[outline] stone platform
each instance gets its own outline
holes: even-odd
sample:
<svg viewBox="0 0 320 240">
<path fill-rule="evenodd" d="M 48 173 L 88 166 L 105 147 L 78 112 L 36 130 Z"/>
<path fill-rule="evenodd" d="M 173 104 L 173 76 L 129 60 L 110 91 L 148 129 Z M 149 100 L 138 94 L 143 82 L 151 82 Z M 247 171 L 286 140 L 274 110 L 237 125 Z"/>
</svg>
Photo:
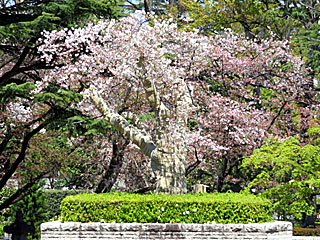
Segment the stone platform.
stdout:
<svg viewBox="0 0 320 240">
<path fill-rule="evenodd" d="M 116 240 L 120 239 L 135 240 L 150 240 L 161 239 L 168 240 L 175 239 L 200 240 L 204 239 L 227 240 L 294 240 L 298 240 L 292 236 L 292 224 L 289 222 L 283 222 L 240 224 L 188 224 L 176 223 L 172 224 L 148 223 L 90 223 L 68 222 L 64 223 L 56 222 L 49 222 L 41 224 L 41 240 L 78 240 L 101 239 L 105 240 L 109 239 Z"/>
</svg>

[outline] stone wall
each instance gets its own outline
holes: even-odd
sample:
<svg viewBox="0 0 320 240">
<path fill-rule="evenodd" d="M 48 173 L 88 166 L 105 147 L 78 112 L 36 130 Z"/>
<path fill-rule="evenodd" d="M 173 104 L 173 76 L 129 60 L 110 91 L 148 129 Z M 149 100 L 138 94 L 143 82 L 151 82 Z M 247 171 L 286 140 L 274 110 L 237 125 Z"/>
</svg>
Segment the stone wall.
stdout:
<svg viewBox="0 0 320 240">
<path fill-rule="evenodd" d="M 111 239 L 115 240 L 119 239 L 136 240 L 163 239 L 167 240 L 176 239 L 202 240 L 203 239 L 228 240 L 235 240 L 239 239 L 244 240 L 292 240 L 292 224 L 288 222 L 279 222 L 256 224 L 182 224 L 138 223 L 88 223 L 68 222 L 64 223 L 56 222 L 50 222 L 41 224 L 41 240 L 60 240 L 101 239 Z"/>
</svg>

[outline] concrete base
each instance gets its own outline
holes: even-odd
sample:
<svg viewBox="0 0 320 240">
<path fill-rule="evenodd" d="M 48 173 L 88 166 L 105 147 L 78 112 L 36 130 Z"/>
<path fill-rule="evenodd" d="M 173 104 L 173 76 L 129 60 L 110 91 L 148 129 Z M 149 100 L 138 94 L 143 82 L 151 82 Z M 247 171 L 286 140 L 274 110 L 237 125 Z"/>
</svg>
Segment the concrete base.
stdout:
<svg viewBox="0 0 320 240">
<path fill-rule="evenodd" d="M 289 222 L 277 222 L 257 224 L 258 223 L 244 224 L 183 224 L 177 223 L 173 224 L 147 223 L 90 223 L 68 222 L 64 223 L 56 222 L 49 222 L 41 224 L 41 240 L 55 240 L 59 239 L 63 240 L 98 239 L 111 239 L 115 240 L 120 239 L 136 240 L 166 239 L 164 240 L 179 239 L 200 240 L 204 239 L 227 240 L 293 240 L 292 233 L 292 224 Z"/>
</svg>

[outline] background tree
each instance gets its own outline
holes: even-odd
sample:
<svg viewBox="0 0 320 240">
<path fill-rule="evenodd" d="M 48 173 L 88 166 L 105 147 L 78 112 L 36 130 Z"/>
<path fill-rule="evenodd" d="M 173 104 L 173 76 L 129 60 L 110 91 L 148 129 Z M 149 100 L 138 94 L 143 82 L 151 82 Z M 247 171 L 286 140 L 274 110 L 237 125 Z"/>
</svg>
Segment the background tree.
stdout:
<svg viewBox="0 0 320 240">
<path fill-rule="evenodd" d="M 318 0 L 299 1 L 295 0 L 275 1 L 263 1 L 257 0 L 241 1 L 237 0 L 227 1 L 204 1 L 182 0 L 181 3 L 186 14 L 193 19 L 190 27 L 199 28 L 203 33 L 214 34 L 223 32 L 225 28 L 230 28 L 237 32 L 244 33 L 248 38 L 262 40 L 271 37 L 281 40 L 289 40 L 295 42 L 296 51 L 301 55 L 307 59 L 306 63 L 314 69 L 317 76 L 318 72 L 319 74 L 317 61 L 318 49 L 318 22 L 320 10 L 320 6 Z"/>
<path fill-rule="evenodd" d="M 315 209 L 314 197 L 319 194 L 320 181 L 319 176 L 320 153 L 319 142 L 319 127 L 314 128 L 310 128 L 308 132 L 312 137 L 310 143 L 307 144 L 301 143 L 297 137 L 293 137 L 282 142 L 272 139 L 268 139 L 261 148 L 255 150 L 252 156 L 245 158 L 242 167 L 248 171 L 252 171 L 256 178 L 249 184 L 247 190 L 262 192 L 262 195 L 273 200 L 276 212 L 281 219 L 286 220 L 291 216 L 301 220 L 303 212 L 310 216 L 314 213 Z"/>
<path fill-rule="evenodd" d="M 271 39 L 288 40 L 291 46 L 294 50 L 294 54 L 302 57 L 313 70 L 309 72 L 311 78 L 314 78 L 314 88 L 305 92 L 306 97 L 312 101 L 317 99 L 316 94 L 318 81 L 317 64 L 318 45 L 316 44 L 318 35 L 316 30 L 318 26 L 317 19 L 319 6 L 317 1 L 259 1 L 255 0 L 251 1 L 181 1 L 186 14 L 193 20 L 185 23 L 183 27 L 187 29 L 199 28 L 202 33 L 215 35 L 226 31 L 226 28 L 230 28 L 234 31 L 256 41 L 261 42 Z M 285 122 L 291 124 L 281 126 L 282 130 L 287 131 L 286 135 L 289 136 L 296 134 L 300 136 L 302 141 L 307 141 L 305 133 L 308 129 L 310 118 L 310 111 L 303 108 L 311 104 L 299 99 L 296 103 L 280 100 L 278 103 L 280 108 L 276 107 L 271 111 L 278 111 L 279 116 L 287 116 Z M 220 173 L 220 177 L 226 175 L 228 179 L 236 182 L 238 190 L 241 182 L 244 186 L 246 181 L 241 181 L 237 176 L 243 175 L 237 164 L 232 168 L 227 170 L 232 175 Z M 257 94 L 262 94 L 265 99 L 273 92 L 269 92 L 257 85 L 255 90 Z M 212 174 L 215 170 L 206 171 L 200 170 L 200 174 L 208 176 Z M 219 171 L 223 169 L 225 165 L 220 161 Z M 213 88 L 218 92 L 222 89 L 219 85 Z M 238 163 L 241 163 L 241 154 L 236 157 Z M 226 158 L 233 158 L 231 155 Z"/>
<path fill-rule="evenodd" d="M 265 1 L 255 0 L 241 1 L 237 0 L 221 1 L 203 1 L 203 3 L 190 0 L 183 0 L 182 3 L 186 12 L 193 20 L 192 26 L 199 28 L 204 32 L 211 34 L 224 31 L 224 28 L 231 28 L 235 31 L 245 33 L 246 37 L 251 38 L 258 38 L 262 39 L 270 36 L 270 33 L 274 34 L 279 40 L 288 40 L 297 33 L 299 29 L 303 24 L 301 17 L 304 13 L 305 9 L 300 4 L 293 0 L 279 1 Z"/>
</svg>

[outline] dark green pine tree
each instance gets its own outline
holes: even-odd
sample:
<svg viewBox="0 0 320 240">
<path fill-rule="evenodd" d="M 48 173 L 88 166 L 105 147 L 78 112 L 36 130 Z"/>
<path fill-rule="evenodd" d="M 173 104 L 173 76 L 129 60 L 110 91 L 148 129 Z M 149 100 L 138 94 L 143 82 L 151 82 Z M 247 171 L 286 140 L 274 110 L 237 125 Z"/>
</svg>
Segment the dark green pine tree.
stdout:
<svg viewBox="0 0 320 240">
<path fill-rule="evenodd" d="M 70 106 L 74 103 L 81 100 L 80 94 L 66 89 L 58 89 L 53 82 L 44 93 L 33 95 L 32 90 L 36 88 L 37 84 L 45 74 L 45 70 L 56 67 L 50 63 L 42 61 L 37 51 L 39 44 L 37 40 L 44 30 L 49 31 L 63 28 L 80 27 L 90 20 L 94 21 L 101 18 L 119 18 L 124 15 L 121 6 L 121 0 L 27 0 L 23 1 L 1 0 L 0 5 L 0 211 L 7 208 L 12 204 L 24 198 L 35 183 L 44 176 L 47 172 L 38 173 L 32 176 L 26 181 L 20 183 L 18 189 L 8 192 L 7 187 L 10 178 L 16 174 L 19 167 L 25 160 L 28 153 L 28 145 L 31 139 L 43 129 L 56 128 L 65 124 L 69 118 L 81 114 Z M 46 106 L 46 111 L 29 122 L 19 123 L 8 117 L 8 106 L 17 102 L 32 109 L 38 102 Z"/>
<path fill-rule="evenodd" d="M 30 194 L 26 196 L 21 200 L 12 206 L 10 210 L 11 222 L 15 221 L 16 212 L 21 210 L 23 218 L 22 220 L 30 226 L 34 227 L 34 232 L 28 234 L 28 240 L 40 240 L 41 236 L 40 235 L 40 226 L 42 222 L 48 221 L 48 214 L 46 211 L 47 205 L 47 201 L 46 196 L 43 191 L 39 190 L 40 185 L 35 184 L 30 190 Z"/>
</svg>

